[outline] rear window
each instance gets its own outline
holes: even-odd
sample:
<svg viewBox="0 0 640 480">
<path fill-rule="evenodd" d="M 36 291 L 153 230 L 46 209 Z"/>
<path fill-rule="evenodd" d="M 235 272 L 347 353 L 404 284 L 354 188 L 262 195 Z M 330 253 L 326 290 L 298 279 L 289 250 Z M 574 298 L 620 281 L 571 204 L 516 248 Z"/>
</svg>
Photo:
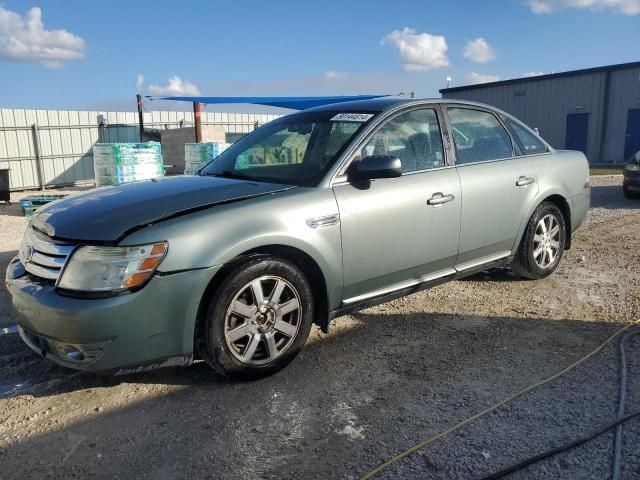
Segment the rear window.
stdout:
<svg viewBox="0 0 640 480">
<path fill-rule="evenodd" d="M 548 151 L 547 147 L 544 144 L 534 133 L 530 131 L 521 124 L 506 116 L 505 120 L 515 137 L 524 155 L 530 155 L 544 153 Z"/>
<path fill-rule="evenodd" d="M 450 107 L 448 111 L 451 123 L 456 151 L 456 164 L 463 164 L 509 158 L 513 156 L 513 150 L 510 137 L 498 120 L 492 113 L 480 110 L 466 108 Z"/>
</svg>

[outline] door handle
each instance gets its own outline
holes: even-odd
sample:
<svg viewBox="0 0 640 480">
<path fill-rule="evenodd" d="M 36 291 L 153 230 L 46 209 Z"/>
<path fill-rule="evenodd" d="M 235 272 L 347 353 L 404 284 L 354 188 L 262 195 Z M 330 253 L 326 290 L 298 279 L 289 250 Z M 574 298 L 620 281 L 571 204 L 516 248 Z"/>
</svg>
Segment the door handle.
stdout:
<svg viewBox="0 0 640 480">
<path fill-rule="evenodd" d="M 433 206 L 437 206 L 453 201 L 456 197 L 452 194 L 444 195 L 441 191 L 433 194 L 431 198 L 427 202 L 427 204 Z"/>
<path fill-rule="evenodd" d="M 516 186 L 521 187 L 526 186 L 535 182 L 535 178 L 530 178 L 523 176 L 521 176 L 516 182 Z"/>
</svg>

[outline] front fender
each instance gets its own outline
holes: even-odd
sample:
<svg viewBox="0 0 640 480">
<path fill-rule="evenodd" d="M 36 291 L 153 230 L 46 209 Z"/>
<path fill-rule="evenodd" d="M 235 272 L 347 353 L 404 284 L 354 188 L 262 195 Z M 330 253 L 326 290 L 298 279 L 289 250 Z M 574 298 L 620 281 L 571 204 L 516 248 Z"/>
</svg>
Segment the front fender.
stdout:
<svg viewBox="0 0 640 480">
<path fill-rule="evenodd" d="M 342 254 L 339 222 L 314 228 L 307 223 L 308 219 L 339 214 L 333 191 L 326 189 L 298 188 L 283 192 L 211 208 L 156 224 L 135 232 L 122 241 L 123 246 L 165 240 L 169 241 L 169 250 L 158 270 L 164 273 L 183 270 L 221 266 L 248 251 L 273 245 L 283 245 L 297 249 L 308 255 L 317 263 L 325 278 L 330 308 L 334 308 L 341 303 L 342 285 Z"/>
<path fill-rule="evenodd" d="M 302 240 L 296 237 L 280 234 L 267 234 L 254 237 L 243 242 L 232 245 L 226 250 L 218 255 L 215 261 L 217 265 L 225 265 L 244 253 L 260 248 L 272 246 L 283 246 L 296 249 L 306 254 L 313 259 L 322 272 L 327 288 L 329 309 L 335 309 L 342 302 L 342 259 L 340 253 L 340 239 L 339 224 L 334 226 L 326 227 L 321 236 L 311 239 Z M 337 239 L 337 243 L 331 239 Z"/>
</svg>

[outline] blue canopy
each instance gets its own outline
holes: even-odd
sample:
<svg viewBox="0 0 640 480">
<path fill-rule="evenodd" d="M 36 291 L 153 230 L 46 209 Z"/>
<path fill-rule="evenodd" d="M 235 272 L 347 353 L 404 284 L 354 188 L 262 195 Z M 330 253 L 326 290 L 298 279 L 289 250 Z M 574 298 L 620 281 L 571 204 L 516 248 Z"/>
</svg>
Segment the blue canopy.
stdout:
<svg viewBox="0 0 640 480">
<path fill-rule="evenodd" d="M 198 102 L 208 104 L 235 104 L 244 103 L 264 105 L 298 110 L 302 110 L 319 106 L 350 101 L 361 100 L 367 100 L 375 98 L 385 97 L 390 95 L 358 95 L 354 96 L 327 96 L 305 97 L 199 97 L 184 96 L 162 97 L 161 100 L 168 100 Z"/>
</svg>

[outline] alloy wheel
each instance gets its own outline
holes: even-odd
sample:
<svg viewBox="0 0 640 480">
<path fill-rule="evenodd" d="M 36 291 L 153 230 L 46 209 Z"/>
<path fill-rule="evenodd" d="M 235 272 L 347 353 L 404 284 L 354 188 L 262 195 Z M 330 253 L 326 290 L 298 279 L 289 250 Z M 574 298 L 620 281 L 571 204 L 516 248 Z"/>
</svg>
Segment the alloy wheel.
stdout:
<svg viewBox="0 0 640 480">
<path fill-rule="evenodd" d="M 301 317 L 302 311 L 300 297 L 293 285 L 283 278 L 275 276 L 262 276 L 244 285 L 236 294 L 226 312 L 224 331 L 227 346 L 234 357 L 241 362 L 254 365 L 259 365 L 271 362 L 282 355 L 292 344 L 302 324 Z"/>
<path fill-rule="evenodd" d="M 533 258 L 538 267 L 542 269 L 547 269 L 553 267 L 559 257 L 561 245 L 560 240 L 561 231 L 559 222 L 555 215 L 551 214 L 547 214 L 538 222 L 533 240 Z"/>
</svg>

